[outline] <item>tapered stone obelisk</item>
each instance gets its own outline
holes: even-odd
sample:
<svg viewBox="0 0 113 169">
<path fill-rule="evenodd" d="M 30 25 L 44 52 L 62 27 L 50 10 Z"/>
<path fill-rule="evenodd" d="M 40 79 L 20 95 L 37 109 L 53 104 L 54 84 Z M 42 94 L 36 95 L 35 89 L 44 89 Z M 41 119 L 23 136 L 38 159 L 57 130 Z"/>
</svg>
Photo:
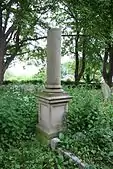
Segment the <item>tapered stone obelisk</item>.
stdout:
<svg viewBox="0 0 113 169">
<path fill-rule="evenodd" d="M 66 118 L 64 118 L 67 111 L 67 107 L 68 103 L 71 98 L 67 93 L 62 90 L 61 83 L 61 69 L 60 71 L 61 63 L 61 29 L 57 28 L 53 28 L 48 31 L 47 42 L 47 80 L 45 88 L 45 90 L 39 93 L 38 97 L 39 107 L 38 115 L 37 128 L 37 134 L 39 141 L 40 139 L 42 143 L 43 142 L 49 143 L 49 140 L 55 136 L 59 134 L 58 133 L 62 131 L 64 126 L 63 127 L 64 119 Z"/>
</svg>

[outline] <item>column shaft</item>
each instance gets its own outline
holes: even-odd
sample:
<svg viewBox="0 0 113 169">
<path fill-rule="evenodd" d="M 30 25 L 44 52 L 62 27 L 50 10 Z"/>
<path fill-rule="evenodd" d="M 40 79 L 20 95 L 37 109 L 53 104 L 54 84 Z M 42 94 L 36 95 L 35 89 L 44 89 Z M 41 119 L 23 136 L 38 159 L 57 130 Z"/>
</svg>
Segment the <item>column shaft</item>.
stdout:
<svg viewBox="0 0 113 169">
<path fill-rule="evenodd" d="M 54 28 L 48 31 L 47 42 L 47 80 L 46 89 L 60 89 L 61 87 L 61 68 L 60 70 L 61 64 L 61 29 L 57 28 Z"/>
</svg>

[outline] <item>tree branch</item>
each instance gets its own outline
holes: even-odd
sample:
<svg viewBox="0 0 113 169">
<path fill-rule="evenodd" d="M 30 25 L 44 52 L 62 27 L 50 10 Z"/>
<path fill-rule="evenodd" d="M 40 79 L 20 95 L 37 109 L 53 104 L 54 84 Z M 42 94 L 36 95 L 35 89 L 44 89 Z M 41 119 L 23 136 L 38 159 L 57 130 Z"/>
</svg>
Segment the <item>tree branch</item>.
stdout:
<svg viewBox="0 0 113 169">
<path fill-rule="evenodd" d="M 6 46 L 10 41 L 14 32 L 12 32 L 6 42 Z"/>
<path fill-rule="evenodd" d="M 67 37 L 77 37 L 78 35 L 78 34 L 69 34 L 65 35 L 63 34 L 60 36 Z M 90 35 L 80 34 L 79 34 L 79 36 L 83 37 L 81 36 L 85 37 L 86 35 L 86 37 Z"/>
<path fill-rule="evenodd" d="M 103 63 L 103 58 L 102 58 L 101 54 L 97 54 L 99 53 L 96 54 L 100 57 L 100 59 Z"/>
<path fill-rule="evenodd" d="M 4 22 L 3 32 L 5 33 L 7 25 L 8 19 L 9 19 L 10 11 L 8 10 L 6 15 L 5 24 Z"/>
<path fill-rule="evenodd" d="M 20 34 L 19 30 L 19 28 L 16 33 L 16 38 L 15 36 L 16 40 L 16 43 L 14 52 L 11 56 L 7 58 L 5 63 L 4 66 L 4 70 L 6 70 L 11 62 L 12 62 L 12 59 L 13 61 L 16 56 L 20 48 L 19 43 L 19 32 Z"/>
<path fill-rule="evenodd" d="M 46 39 L 48 37 L 46 36 L 42 36 L 44 37 L 39 37 L 31 38 L 27 38 L 22 40 L 21 43 L 28 41 L 34 41 L 42 39 Z M 65 37 L 74 37 L 78 36 L 77 34 L 69 34 L 65 35 L 63 34 L 60 36 Z M 89 35 L 78 34 L 80 35 L 79 36 L 80 36 L 84 36 L 82 37 L 87 36 Z"/>
<path fill-rule="evenodd" d="M 21 52 L 23 53 L 17 53 L 16 56 L 18 56 L 26 54 L 26 52 Z M 6 56 L 10 56 L 10 54 L 8 53 L 6 53 Z M 29 52 L 27 51 L 27 53 L 31 53 Z"/>
<path fill-rule="evenodd" d="M 14 22 L 12 25 L 7 31 L 5 35 L 5 39 L 7 39 L 9 35 L 13 32 L 14 32 L 15 28 L 14 27 Z"/>
<path fill-rule="evenodd" d="M 69 6 L 70 5 L 65 4 L 67 3 L 62 2 L 63 5 L 67 7 L 68 10 L 67 11 L 64 7 L 63 10 L 66 11 L 73 19 L 77 20 L 76 19 L 74 15 Z"/>
<path fill-rule="evenodd" d="M 8 21 L 10 14 L 11 11 L 10 11 L 13 0 L 10 0 L 8 4 L 7 3 L 7 7 L 6 11 L 7 11 L 4 25 L 3 30 L 4 34 L 5 33 L 8 22 Z"/>
</svg>

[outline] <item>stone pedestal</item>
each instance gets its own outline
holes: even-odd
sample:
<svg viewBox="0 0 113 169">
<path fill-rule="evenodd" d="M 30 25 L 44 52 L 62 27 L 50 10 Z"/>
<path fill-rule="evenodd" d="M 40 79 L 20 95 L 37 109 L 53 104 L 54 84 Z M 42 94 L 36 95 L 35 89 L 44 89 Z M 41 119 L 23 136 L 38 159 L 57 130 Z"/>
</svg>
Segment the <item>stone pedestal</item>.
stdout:
<svg viewBox="0 0 113 169">
<path fill-rule="evenodd" d="M 70 96 L 65 93 L 47 93 L 41 92 L 39 96 L 39 115 L 37 127 L 37 131 L 38 131 L 37 135 L 40 140 L 41 138 L 41 142 L 43 142 L 48 143 L 50 139 L 58 135 L 58 133 L 62 131 L 64 127 L 64 123 L 65 117 L 67 111 L 67 107 L 68 103 L 71 98 Z"/>
</svg>

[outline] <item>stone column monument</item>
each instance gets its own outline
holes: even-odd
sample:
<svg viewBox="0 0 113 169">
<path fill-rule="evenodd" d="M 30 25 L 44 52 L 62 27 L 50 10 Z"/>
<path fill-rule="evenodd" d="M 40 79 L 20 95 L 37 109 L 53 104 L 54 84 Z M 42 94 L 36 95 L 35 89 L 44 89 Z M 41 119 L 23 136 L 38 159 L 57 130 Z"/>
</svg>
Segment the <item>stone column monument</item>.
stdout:
<svg viewBox="0 0 113 169">
<path fill-rule="evenodd" d="M 37 136 L 42 142 L 49 143 L 49 140 L 54 137 L 58 135 L 58 133 L 62 131 L 63 129 L 64 118 L 67 110 L 67 106 L 69 101 L 71 98 L 66 92 L 64 92 L 61 86 L 61 73 L 60 69 L 61 65 L 61 29 L 57 28 L 53 28 L 48 31 L 47 42 L 47 82 L 45 88 L 45 90 L 39 93 L 38 98 L 39 103 L 39 107 L 37 127 Z"/>
</svg>

